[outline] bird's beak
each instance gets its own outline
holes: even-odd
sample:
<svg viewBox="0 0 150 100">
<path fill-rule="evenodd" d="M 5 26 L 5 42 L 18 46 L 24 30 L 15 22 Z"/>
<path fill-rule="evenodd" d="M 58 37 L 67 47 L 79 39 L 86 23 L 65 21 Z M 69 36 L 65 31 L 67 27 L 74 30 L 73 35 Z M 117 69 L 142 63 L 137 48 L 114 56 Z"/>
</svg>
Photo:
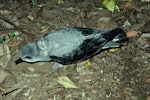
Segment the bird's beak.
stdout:
<svg viewBox="0 0 150 100">
<path fill-rule="evenodd" d="M 18 64 L 24 62 L 20 57 L 19 59 L 15 61 L 15 64 Z"/>
</svg>

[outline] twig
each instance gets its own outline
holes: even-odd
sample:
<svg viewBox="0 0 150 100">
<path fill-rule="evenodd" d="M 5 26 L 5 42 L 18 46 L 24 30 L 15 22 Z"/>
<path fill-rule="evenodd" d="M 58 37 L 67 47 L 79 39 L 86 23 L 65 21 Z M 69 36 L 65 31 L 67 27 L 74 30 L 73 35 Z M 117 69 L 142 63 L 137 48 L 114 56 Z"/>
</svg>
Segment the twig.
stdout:
<svg viewBox="0 0 150 100">
<path fill-rule="evenodd" d="M 14 30 L 18 30 L 14 28 L 0 28 L 0 31 L 5 31 Z M 26 28 L 21 28 L 24 29 L 28 29 Z"/>
<path fill-rule="evenodd" d="M 19 87 L 13 87 L 11 88 L 10 88 L 3 92 L 0 93 L 3 95 L 7 95 L 7 94 L 19 89 Z"/>
<path fill-rule="evenodd" d="M 1 19 L 10 24 L 13 26 L 14 26 L 14 28 L 24 33 L 24 34 L 28 34 L 18 26 L 12 22 L 7 18 L 2 15 L 0 15 L 0 19 Z"/>
<path fill-rule="evenodd" d="M 20 31 L 24 34 L 26 34 L 32 38 L 33 40 L 34 36 L 34 35 L 28 33 L 23 30 L 23 29 L 12 22 L 7 18 L 4 16 L 0 14 L 0 19 L 1 19 L 10 24 L 13 26 L 14 26 L 15 29 Z"/>
<path fill-rule="evenodd" d="M 17 30 L 14 28 L 0 28 L 0 31 L 4 31 L 13 30 Z"/>
</svg>

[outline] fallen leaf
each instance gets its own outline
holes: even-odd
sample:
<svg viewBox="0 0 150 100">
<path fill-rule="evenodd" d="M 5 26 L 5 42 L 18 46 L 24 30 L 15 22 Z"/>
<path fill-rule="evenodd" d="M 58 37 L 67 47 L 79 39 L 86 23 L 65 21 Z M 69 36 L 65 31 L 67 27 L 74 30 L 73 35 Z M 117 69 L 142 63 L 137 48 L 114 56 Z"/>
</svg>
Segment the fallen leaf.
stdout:
<svg viewBox="0 0 150 100">
<path fill-rule="evenodd" d="M 4 71 L 5 70 L 0 70 L 0 83 L 3 83 L 4 79 L 10 75 L 10 74 Z"/>
<path fill-rule="evenodd" d="M 116 3 L 115 0 L 104 0 L 103 3 L 102 3 L 105 8 L 112 12 L 114 11 Z"/>
<path fill-rule="evenodd" d="M 108 50 L 111 52 L 114 52 L 118 50 L 118 48 L 113 48 Z"/>
<path fill-rule="evenodd" d="M 150 83 L 150 78 L 149 78 L 145 81 L 148 82 Z"/>
<path fill-rule="evenodd" d="M 146 100 L 150 100 L 150 96 L 149 95 L 146 99 Z"/>
<path fill-rule="evenodd" d="M 58 0 L 58 4 L 63 4 L 64 2 L 64 0 Z"/>
<path fill-rule="evenodd" d="M 9 60 L 10 60 L 11 57 L 9 47 L 5 44 L 1 43 L 0 46 L 0 66 L 3 66 L 1 67 L 6 68 Z"/>
<path fill-rule="evenodd" d="M 9 33 L 10 38 L 11 37 L 14 37 L 15 36 L 14 32 L 13 32 Z"/>
<path fill-rule="evenodd" d="M 43 4 L 39 4 L 38 7 L 44 7 L 44 5 Z"/>
<path fill-rule="evenodd" d="M 32 67 L 27 67 L 27 69 L 31 72 L 35 72 L 35 69 Z"/>
<path fill-rule="evenodd" d="M 8 45 L 8 47 L 14 47 L 19 45 L 19 42 L 9 42 Z"/>
<path fill-rule="evenodd" d="M 58 94 L 56 95 L 63 93 L 64 91 L 64 89 L 59 89 L 57 90 L 56 91 L 55 89 L 54 94 Z"/>
<path fill-rule="evenodd" d="M 69 78 L 65 76 L 60 76 L 62 77 L 58 77 L 58 83 L 62 85 L 66 88 L 80 88 L 76 86 Z"/>
<path fill-rule="evenodd" d="M 115 11 L 116 9 L 119 13 L 120 11 L 120 9 L 118 5 L 115 5 Z"/>
<path fill-rule="evenodd" d="M 32 21 L 35 19 L 32 15 L 28 15 L 27 18 Z"/>
<path fill-rule="evenodd" d="M 44 33 L 46 33 L 48 31 L 49 27 L 47 26 L 42 26 L 41 28 L 41 32 Z"/>
<path fill-rule="evenodd" d="M 128 9 L 133 8 L 133 2 L 129 1 L 125 3 L 124 8 L 124 9 Z"/>
<path fill-rule="evenodd" d="M 131 23 L 127 20 L 126 20 L 123 25 L 122 27 L 131 27 Z"/>
<path fill-rule="evenodd" d="M 65 98 L 65 99 L 70 98 L 73 96 L 70 94 L 68 94 Z"/>
<path fill-rule="evenodd" d="M 136 31 L 130 31 L 126 33 L 127 37 L 137 37 L 138 36 L 138 32 Z"/>
<path fill-rule="evenodd" d="M 84 75 L 80 75 L 82 76 L 78 78 L 82 81 L 80 82 L 89 82 L 95 80 L 93 79 L 97 79 L 96 78 L 94 74 L 86 74 Z"/>
<path fill-rule="evenodd" d="M 91 67 L 92 65 L 90 61 L 89 62 L 89 58 L 85 63 L 86 68 L 87 67 Z"/>
</svg>

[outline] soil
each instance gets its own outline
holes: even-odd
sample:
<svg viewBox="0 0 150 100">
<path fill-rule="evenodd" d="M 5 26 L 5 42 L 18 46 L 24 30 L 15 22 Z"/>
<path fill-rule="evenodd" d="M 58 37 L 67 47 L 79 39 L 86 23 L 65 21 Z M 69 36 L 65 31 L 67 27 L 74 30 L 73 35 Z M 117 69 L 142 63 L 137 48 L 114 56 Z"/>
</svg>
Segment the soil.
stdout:
<svg viewBox="0 0 150 100">
<path fill-rule="evenodd" d="M 118 1 L 117 4 L 120 10 L 120 11 L 115 10 L 113 13 L 104 8 L 101 11 L 102 5 L 102 0 L 69 0 L 71 1 L 63 0 L 49 0 L 51 1 L 43 0 L 37 0 L 37 5 L 33 6 L 31 1 L 27 0 L 26 1 L 22 0 L 6 1 L 3 0 L 0 4 L 1 9 L 9 12 L 9 13 L 2 15 L 8 18 L 12 23 L 12 19 L 8 17 L 14 15 L 18 20 L 19 25 L 12 30 L 1 26 L 2 31 L 1 29 L 0 33 L 6 35 L 13 31 L 18 31 L 20 35 L 17 35 L 10 39 L 9 43 L 7 44 L 10 50 L 11 58 L 8 63 L 8 67 L 0 67 L 0 70 L 2 70 L 9 74 L 0 84 L 0 100 L 150 100 L 150 32 L 150 25 L 149 27 L 150 19 L 150 6 L 149 1 L 133 1 L 129 2 L 125 1 Z M 74 27 L 72 26 L 84 27 L 96 29 L 111 29 L 117 27 L 122 27 L 126 32 L 129 31 L 134 30 L 139 33 L 137 36 L 129 38 L 127 42 L 125 42 L 121 48 L 115 49 L 106 50 L 95 56 L 89 59 L 91 66 L 80 63 L 75 67 L 70 66 L 66 66 L 55 72 L 52 71 L 51 67 L 53 64 L 53 62 L 39 62 L 31 64 L 24 62 L 20 64 L 16 65 L 15 62 L 19 57 L 18 54 L 21 49 L 25 44 L 36 41 L 43 36 L 50 33 L 55 30 L 68 27 Z M 58 83 L 58 79 L 63 76 L 67 77 L 79 88 L 66 88 L 62 85 Z M 14 43 L 16 45 L 11 45 Z"/>
</svg>

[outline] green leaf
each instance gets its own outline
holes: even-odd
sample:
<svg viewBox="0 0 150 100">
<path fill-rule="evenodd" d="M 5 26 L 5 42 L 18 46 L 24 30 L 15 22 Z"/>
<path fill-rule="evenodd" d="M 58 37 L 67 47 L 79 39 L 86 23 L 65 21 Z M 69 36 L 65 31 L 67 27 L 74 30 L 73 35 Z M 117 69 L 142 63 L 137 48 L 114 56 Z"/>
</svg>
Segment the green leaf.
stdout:
<svg viewBox="0 0 150 100">
<path fill-rule="evenodd" d="M 0 43 L 3 42 L 4 38 L 5 37 L 0 37 Z"/>
<path fill-rule="evenodd" d="M 15 36 L 15 32 L 11 32 L 9 35 L 10 37 L 14 37 Z"/>
<path fill-rule="evenodd" d="M 36 5 L 35 0 L 30 0 L 32 1 L 32 5 L 35 6 Z"/>
<path fill-rule="evenodd" d="M 102 3 L 105 8 L 112 12 L 114 11 L 116 3 L 115 0 L 104 0 L 103 3 Z"/>
<path fill-rule="evenodd" d="M 118 5 L 115 5 L 115 9 L 119 12 L 120 12 L 120 9 Z"/>
<path fill-rule="evenodd" d="M 138 100 L 147 100 L 141 97 L 139 97 Z"/>
</svg>

